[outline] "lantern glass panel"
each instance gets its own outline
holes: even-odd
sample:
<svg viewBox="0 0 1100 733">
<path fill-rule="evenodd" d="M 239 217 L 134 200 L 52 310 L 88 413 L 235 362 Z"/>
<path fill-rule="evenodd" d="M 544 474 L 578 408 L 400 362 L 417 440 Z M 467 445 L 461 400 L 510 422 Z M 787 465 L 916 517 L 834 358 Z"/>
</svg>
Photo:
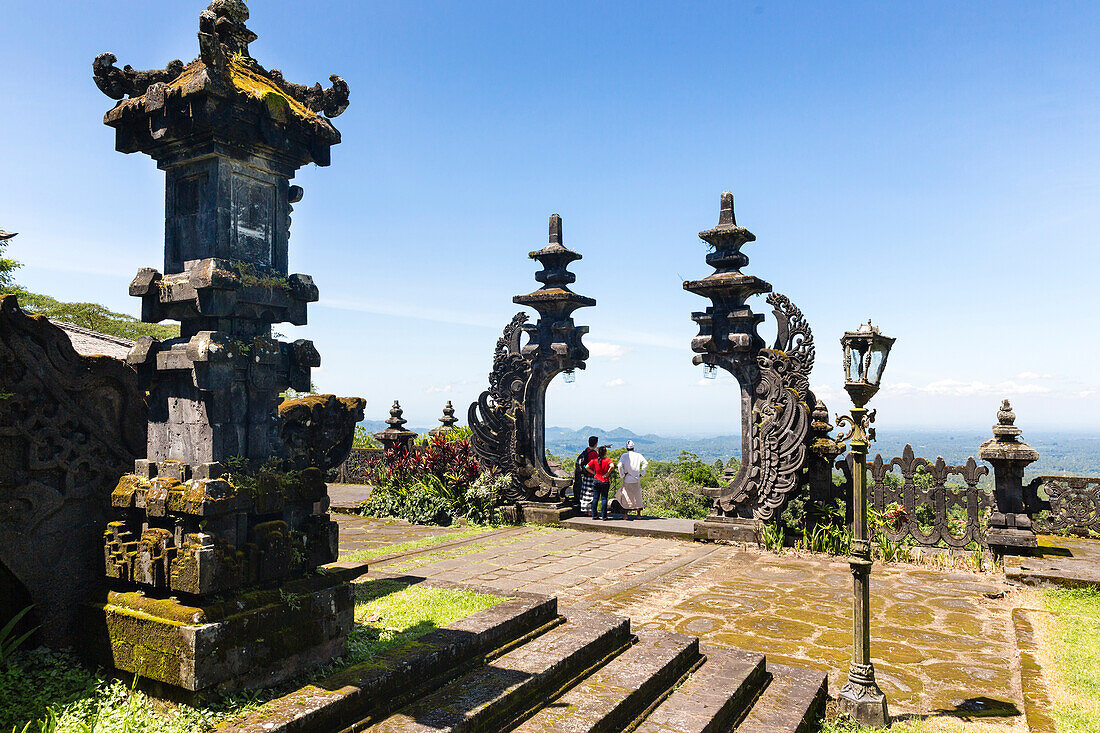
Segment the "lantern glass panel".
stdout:
<svg viewBox="0 0 1100 733">
<path fill-rule="evenodd" d="M 703 374 L 704 378 L 713 380 L 717 378 L 717 374 L 718 370 L 716 365 L 708 364 L 704 366 L 704 372 Z"/>
<path fill-rule="evenodd" d="M 870 355 L 870 363 L 867 376 L 867 381 L 874 386 L 880 386 L 881 379 L 885 364 L 887 352 L 880 343 L 873 346 Z"/>
<path fill-rule="evenodd" d="M 574 370 L 566 370 L 563 375 L 563 379 L 564 383 L 570 384 L 574 383 L 576 379 L 576 375 Z"/>
<path fill-rule="evenodd" d="M 866 358 L 868 344 L 862 340 L 854 340 L 847 345 L 849 349 L 848 370 L 846 377 L 847 382 L 863 382 L 866 378 L 865 370 Z"/>
</svg>

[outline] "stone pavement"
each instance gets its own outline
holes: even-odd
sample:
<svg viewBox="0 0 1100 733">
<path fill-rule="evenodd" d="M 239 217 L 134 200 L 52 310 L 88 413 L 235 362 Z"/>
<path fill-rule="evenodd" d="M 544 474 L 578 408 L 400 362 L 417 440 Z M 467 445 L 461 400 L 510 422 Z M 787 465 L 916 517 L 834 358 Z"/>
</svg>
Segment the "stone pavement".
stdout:
<svg viewBox="0 0 1100 733">
<path fill-rule="evenodd" d="M 544 527 L 524 527 L 492 531 L 463 544 L 379 562 L 373 569 L 487 586 L 504 592 L 516 590 L 556 594 L 564 604 L 630 616 L 636 628 L 662 629 L 697 635 L 706 643 L 763 652 L 775 662 L 828 671 L 832 695 L 841 687 L 850 657 L 852 580 L 846 562 L 820 555 L 775 554 L 736 547 Z M 894 714 L 929 714 L 962 710 L 1001 709 L 1012 723 L 1019 722 L 1018 656 L 1006 586 L 995 576 L 931 570 L 916 565 L 876 565 L 872 577 L 872 657 Z M 414 527 L 404 522 L 340 516 L 342 550 L 361 542 L 403 541 L 447 529 Z"/>
<path fill-rule="evenodd" d="M 1100 586 L 1100 541 L 1067 537 L 1039 536 L 1038 556 L 1006 559 L 1005 573 L 1007 578 L 1012 581 L 1035 586 L 1051 586 L 1055 585 L 1071 587 L 1088 586 Z"/>
<path fill-rule="evenodd" d="M 367 499 L 372 487 L 361 484 L 350 484 L 328 483 L 328 492 L 331 509 L 338 511 L 349 511 L 357 509 L 360 504 Z"/>
</svg>

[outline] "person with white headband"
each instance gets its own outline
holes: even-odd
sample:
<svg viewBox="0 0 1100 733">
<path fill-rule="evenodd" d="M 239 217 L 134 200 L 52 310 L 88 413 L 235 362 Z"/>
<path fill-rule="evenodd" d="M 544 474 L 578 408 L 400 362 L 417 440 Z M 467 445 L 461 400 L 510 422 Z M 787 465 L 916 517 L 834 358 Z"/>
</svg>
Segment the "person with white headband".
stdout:
<svg viewBox="0 0 1100 733">
<path fill-rule="evenodd" d="M 636 511 L 637 517 L 641 518 L 642 500 L 641 478 L 645 475 L 648 462 L 641 454 L 636 451 L 634 442 L 631 440 L 626 443 L 626 450 L 619 459 L 619 472 L 622 479 L 622 484 L 614 498 L 624 510 L 624 518 L 632 521 L 629 511 Z"/>
</svg>

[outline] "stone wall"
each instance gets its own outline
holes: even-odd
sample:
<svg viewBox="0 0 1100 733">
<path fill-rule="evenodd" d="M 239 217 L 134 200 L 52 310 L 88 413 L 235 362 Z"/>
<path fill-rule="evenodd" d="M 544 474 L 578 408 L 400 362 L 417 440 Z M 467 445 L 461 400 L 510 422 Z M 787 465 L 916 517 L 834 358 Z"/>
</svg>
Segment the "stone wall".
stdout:
<svg viewBox="0 0 1100 733">
<path fill-rule="evenodd" d="M 77 605 L 103 585 L 102 544 L 110 493 L 120 475 L 132 469 L 135 458 L 144 452 L 146 404 L 135 371 L 119 360 L 104 356 L 80 356 L 63 330 L 41 317 L 24 314 L 14 295 L 0 296 L 0 561 L 23 587 L 35 605 L 41 642 L 57 647 L 74 644 Z M 0 608 L 0 624 L 20 610 L 22 603 L 6 593 Z"/>
</svg>

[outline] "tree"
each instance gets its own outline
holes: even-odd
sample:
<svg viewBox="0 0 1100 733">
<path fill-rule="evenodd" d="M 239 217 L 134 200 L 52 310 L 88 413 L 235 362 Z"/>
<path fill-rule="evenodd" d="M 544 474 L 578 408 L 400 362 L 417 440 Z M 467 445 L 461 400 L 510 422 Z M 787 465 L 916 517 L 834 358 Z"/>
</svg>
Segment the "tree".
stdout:
<svg viewBox="0 0 1100 733">
<path fill-rule="evenodd" d="M 4 252 L 11 239 L 18 235 L 14 233 L 10 233 L 0 229 L 0 293 L 5 293 L 14 291 L 18 289 L 15 284 L 13 273 L 22 265 L 18 261 L 4 257 Z"/>
</svg>

